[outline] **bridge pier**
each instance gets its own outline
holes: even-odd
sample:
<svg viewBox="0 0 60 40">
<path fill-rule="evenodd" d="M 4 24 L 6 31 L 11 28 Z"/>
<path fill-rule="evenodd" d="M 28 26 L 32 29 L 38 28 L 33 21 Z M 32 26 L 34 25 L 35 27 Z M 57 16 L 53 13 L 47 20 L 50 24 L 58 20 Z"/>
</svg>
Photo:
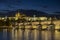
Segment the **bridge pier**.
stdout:
<svg viewBox="0 0 60 40">
<path fill-rule="evenodd" d="M 51 17 L 51 22 L 48 26 L 48 30 L 50 30 L 54 31 L 55 29 L 55 24 L 53 22 L 54 19 Z"/>
<path fill-rule="evenodd" d="M 38 30 L 42 30 L 42 26 L 41 21 L 40 19 L 38 26 Z"/>
<path fill-rule="evenodd" d="M 47 30 L 50 30 L 54 31 L 55 29 L 55 25 L 53 24 L 49 24 Z"/>
<path fill-rule="evenodd" d="M 38 30 L 42 30 L 42 25 L 40 24 L 38 24 Z"/>
</svg>

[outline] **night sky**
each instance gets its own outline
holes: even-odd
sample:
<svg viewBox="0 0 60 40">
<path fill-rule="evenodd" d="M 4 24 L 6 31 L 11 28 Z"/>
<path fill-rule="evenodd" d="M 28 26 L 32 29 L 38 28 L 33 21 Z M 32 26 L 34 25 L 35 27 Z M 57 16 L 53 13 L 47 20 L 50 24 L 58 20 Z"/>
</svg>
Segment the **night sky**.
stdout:
<svg viewBox="0 0 60 40">
<path fill-rule="evenodd" d="M 56 12 L 60 12 L 60 0 L 0 0 L 0 10 L 13 10 L 22 9 L 26 9 L 27 10 L 32 9 L 45 12 L 50 13 Z"/>
</svg>

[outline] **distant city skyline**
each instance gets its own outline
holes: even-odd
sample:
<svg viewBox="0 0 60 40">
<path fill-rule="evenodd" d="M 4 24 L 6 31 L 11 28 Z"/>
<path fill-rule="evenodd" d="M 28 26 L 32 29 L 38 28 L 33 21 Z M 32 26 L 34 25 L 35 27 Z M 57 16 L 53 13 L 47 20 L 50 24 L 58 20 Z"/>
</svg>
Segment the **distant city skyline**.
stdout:
<svg viewBox="0 0 60 40">
<path fill-rule="evenodd" d="M 48 13 L 56 12 L 60 12 L 60 0 L 0 0 L 0 10 L 14 10 L 21 9 L 32 10 L 30 9 L 41 11 Z"/>
</svg>

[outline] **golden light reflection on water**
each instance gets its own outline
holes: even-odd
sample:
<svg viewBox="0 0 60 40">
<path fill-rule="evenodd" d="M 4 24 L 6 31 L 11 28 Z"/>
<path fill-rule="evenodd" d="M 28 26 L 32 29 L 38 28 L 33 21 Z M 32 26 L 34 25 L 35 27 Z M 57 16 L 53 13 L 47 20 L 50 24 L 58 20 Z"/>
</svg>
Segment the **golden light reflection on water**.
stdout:
<svg viewBox="0 0 60 40">
<path fill-rule="evenodd" d="M 60 32 L 56 31 L 55 32 L 55 38 L 56 40 L 60 40 Z M 57 34 L 57 35 L 56 36 L 56 34 Z"/>
<path fill-rule="evenodd" d="M 60 40 L 60 32 L 56 31 L 41 31 L 34 29 L 36 30 L 31 30 L 27 29 L 23 30 L 20 29 L 16 30 L 12 30 L 8 33 L 9 32 L 5 29 L 3 29 L 3 39 L 6 40 L 8 39 L 6 38 L 10 38 L 12 40 Z M 6 35 L 9 34 L 11 36 Z"/>
</svg>

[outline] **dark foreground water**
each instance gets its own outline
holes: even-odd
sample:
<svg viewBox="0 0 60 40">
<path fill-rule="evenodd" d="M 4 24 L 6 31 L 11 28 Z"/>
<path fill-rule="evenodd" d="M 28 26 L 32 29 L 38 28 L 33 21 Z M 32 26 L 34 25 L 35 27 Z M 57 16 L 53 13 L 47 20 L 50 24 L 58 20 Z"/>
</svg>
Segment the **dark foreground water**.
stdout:
<svg viewBox="0 0 60 40">
<path fill-rule="evenodd" d="M 56 31 L 55 32 L 53 31 L 43 31 L 35 30 L 31 30 L 25 29 L 25 31 L 20 29 L 18 30 L 13 30 L 7 31 L 7 29 L 2 29 L 4 30 L 0 31 L 0 40 L 60 40 L 60 32 Z"/>
</svg>

